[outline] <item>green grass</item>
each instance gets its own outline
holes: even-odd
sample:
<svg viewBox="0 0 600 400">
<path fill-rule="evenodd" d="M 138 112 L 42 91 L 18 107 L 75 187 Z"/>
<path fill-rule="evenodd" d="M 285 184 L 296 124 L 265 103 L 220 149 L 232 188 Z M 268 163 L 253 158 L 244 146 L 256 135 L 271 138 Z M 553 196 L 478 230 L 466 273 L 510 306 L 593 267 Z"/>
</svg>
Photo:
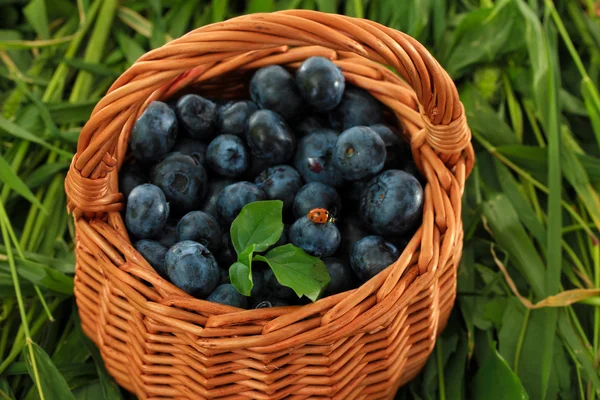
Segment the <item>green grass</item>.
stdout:
<svg viewBox="0 0 600 400">
<path fill-rule="evenodd" d="M 543 399 L 600 398 L 600 315 L 600 97 L 598 90 L 600 67 L 600 19 L 591 0 L 345 0 L 260 0 L 240 1 L 150 0 L 0 0 L 0 237 L 0 399 L 112 399 L 132 397 L 120 390 L 106 373 L 97 350 L 80 330 L 73 297 L 73 224 L 66 211 L 63 181 L 80 131 L 92 109 L 116 77 L 145 52 L 202 25 L 243 13 L 290 8 L 308 8 L 369 18 L 408 33 L 425 44 L 456 81 L 474 136 L 478 162 L 466 186 L 463 211 L 465 246 L 458 277 L 458 298 L 449 323 L 421 375 L 398 392 L 397 399 Z"/>
</svg>

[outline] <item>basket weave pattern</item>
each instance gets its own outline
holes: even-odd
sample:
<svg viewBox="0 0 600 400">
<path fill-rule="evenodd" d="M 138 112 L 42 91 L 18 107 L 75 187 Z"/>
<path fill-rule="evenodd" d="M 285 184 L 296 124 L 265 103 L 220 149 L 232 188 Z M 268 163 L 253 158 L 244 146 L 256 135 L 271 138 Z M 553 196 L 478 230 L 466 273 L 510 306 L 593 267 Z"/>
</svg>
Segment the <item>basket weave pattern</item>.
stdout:
<svg viewBox="0 0 600 400">
<path fill-rule="evenodd" d="M 268 14 L 255 14 L 205 26 L 144 55 L 112 85 L 107 95 L 98 103 L 82 131 L 75 156 L 65 182 L 69 211 L 74 215 L 76 230 L 76 260 L 75 293 L 84 332 L 97 344 L 110 374 L 124 387 L 141 398 L 246 398 L 250 399 L 363 398 L 392 398 L 399 387 L 415 376 L 423 366 L 449 316 L 456 294 L 456 273 L 462 250 L 461 200 L 466 178 L 472 169 L 474 157 L 464 111 L 452 80 L 425 48 L 409 36 L 370 21 L 316 12 L 295 10 Z M 422 224 L 397 262 L 358 288 L 303 306 L 242 310 L 193 298 L 159 277 L 131 245 L 120 214 L 124 200 L 118 189 L 118 170 L 125 159 L 129 134 L 135 121 L 152 100 L 166 100 L 187 91 L 223 98 L 247 97 L 247 83 L 252 70 L 276 63 L 295 70 L 304 59 L 316 55 L 330 58 L 342 69 L 347 82 L 366 89 L 393 112 L 410 144 L 416 164 L 427 179 Z M 383 66 L 392 66 L 402 79 Z"/>
</svg>

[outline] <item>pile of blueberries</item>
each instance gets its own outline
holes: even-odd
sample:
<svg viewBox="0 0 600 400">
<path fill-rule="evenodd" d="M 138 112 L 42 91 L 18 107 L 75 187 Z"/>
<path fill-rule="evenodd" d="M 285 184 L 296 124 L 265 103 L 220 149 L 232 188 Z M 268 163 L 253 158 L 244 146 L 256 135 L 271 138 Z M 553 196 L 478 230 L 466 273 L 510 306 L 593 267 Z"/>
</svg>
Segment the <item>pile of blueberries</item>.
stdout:
<svg viewBox="0 0 600 400">
<path fill-rule="evenodd" d="M 250 82 L 250 100 L 232 101 L 209 100 L 196 94 L 187 94 L 169 103 L 153 101 L 135 123 L 129 141 L 131 159 L 119 172 L 120 189 L 127 198 L 125 221 L 135 247 L 160 275 L 194 297 L 243 308 L 268 307 L 302 303 L 290 288 L 280 284 L 268 266 L 253 262 L 253 288 L 251 297 L 242 296 L 229 282 L 228 268 L 237 259 L 229 235 L 230 225 L 244 206 L 255 201 L 277 199 L 283 202 L 285 229 L 277 245 L 290 243 L 323 260 L 332 278 L 324 296 L 349 290 L 374 276 L 397 259 L 420 221 L 423 201 L 422 181 L 411 159 L 410 150 L 393 127 L 385 122 L 392 117 L 368 92 L 346 83 L 341 70 L 327 58 L 311 57 L 304 61 L 294 75 L 278 65 L 261 68 L 254 73 Z"/>
</svg>

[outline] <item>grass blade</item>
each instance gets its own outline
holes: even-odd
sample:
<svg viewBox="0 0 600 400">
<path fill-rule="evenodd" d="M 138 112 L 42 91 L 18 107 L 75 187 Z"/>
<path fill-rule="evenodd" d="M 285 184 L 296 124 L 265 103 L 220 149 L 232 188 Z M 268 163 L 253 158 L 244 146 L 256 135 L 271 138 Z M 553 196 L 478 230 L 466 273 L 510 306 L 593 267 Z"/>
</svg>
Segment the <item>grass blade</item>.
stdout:
<svg viewBox="0 0 600 400">
<path fill-rule="evenodd" d="M 0 154 L 0 181 L 9 186 L 13 190 L 22 196 L 26 199 L 31 203 L 36 206 L 46 214 L 48 215 L 48 211 L 44 208 L 39 200 L 35 196 L 27 186 L 13 170 L 6 160 Z"/>
</svg>

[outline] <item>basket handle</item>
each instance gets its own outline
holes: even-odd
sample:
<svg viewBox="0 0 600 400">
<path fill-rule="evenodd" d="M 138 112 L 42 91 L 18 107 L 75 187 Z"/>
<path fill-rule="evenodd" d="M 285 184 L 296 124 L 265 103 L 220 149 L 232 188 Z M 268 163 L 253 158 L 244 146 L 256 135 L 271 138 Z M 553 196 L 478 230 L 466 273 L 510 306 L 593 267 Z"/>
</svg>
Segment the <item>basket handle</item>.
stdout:
<svg viewBox="0 0 600 400">
<path fill-rule="evenodd" d="M 406 34 L 368 20 L 305 10 L 291 10 L 265 14 L 250 14 L 199 28 L 159 48 L 146 53 L 113 84 L 106 95 L 95 107 L 89 120 L 81 131 L 77 150 L 65 181 L 65 189 L 68 200 L 67 207 L 76 217 L 83 216 L 91 218 L 107 212 L 121 210 L 124 197 L 118 191 L 118 180 L 114 171 L 124 161 L 128 137 L 134 122 L 149 103 L 171 93 L 192 75 L 194 79 L 239 68 L 270 52 L 283 51 L 282 45 L 305 46 L 320 46 L 341 52 L 349 52 L 393 67 L 413 89 L 417 97 L 424 128 L 419 137 L 440 153 L 456 155 L 469 145 L 471 134 L 466 122 L 465 113 L 454 84 L 447 73 L 421 44 Z"/>
</svg>

